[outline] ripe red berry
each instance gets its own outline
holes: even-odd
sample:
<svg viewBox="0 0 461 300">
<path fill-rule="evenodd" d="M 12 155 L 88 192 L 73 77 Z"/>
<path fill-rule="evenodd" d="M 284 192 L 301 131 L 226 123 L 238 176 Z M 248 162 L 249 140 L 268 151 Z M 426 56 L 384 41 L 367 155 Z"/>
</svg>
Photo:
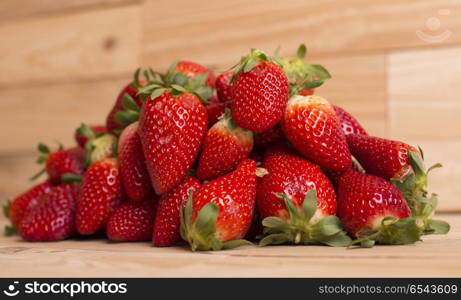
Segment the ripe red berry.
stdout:
<svg viewBox="0 0 461 300">
<path fill-rule="evenodd" d="M 40 198 L 38 203 L 21 221 L 19 225 L 19 231 L 21 236 L 25 239 L 31 241 L 52 241 L 65 239 L 73 235 L 75 231 L 75 209 L 77 201 L 78 189 L 77 185 L 67 184 L 52 187 L 51 191 L 45 194 Z"/>
</svg>

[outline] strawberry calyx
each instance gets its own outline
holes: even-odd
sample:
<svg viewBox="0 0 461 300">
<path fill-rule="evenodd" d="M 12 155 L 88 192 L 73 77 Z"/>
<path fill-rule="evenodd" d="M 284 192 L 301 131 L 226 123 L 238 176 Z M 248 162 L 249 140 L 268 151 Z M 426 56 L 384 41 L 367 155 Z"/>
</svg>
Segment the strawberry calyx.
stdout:
<svg viewBox="0 0 461 300">
<path fill-rule="evenodd" d="M 180 72 L 175 71 L 178 61 L 175 61 L 168 69 L 166 73 L 156 72 L 152 71 L 148 81 L 145 85 L 137 89 L 139 94 L 144 98 L 148 97 L 152 100 L 160 96 L 168 90 L 174 98 L 184 93 L 189 93 L 198 97 L 203 103 L 207 103 L 212 95 L 212 88 L 208 86 L 206 82 L 209 74 L 198 74 L 191 78 Z"/>
<path fill-rule="evenodd" d="M 140 107 L 132 97 L 127 93 L 123 94 L 122 103 L 123 110 L 117 112 L 114 116 L 115 121 L 119 124 L 125 127 L 139 120 L 140 111 Z"/>
<path fill-rule="evenodd" d="M 129 125 L 139 120 L 139 116 L 141 107 L 135 101 L 132 96 L 125 92 L 122 99 L 122 110 L 118 111 L 114 116 L 114 120 L 120 125 L 124 128 Z M 140 79 L 141 69 L 142 68 L 138 68 L 134 73 L 134 78 L 131 86 L 134 90 L 138 91 L 144 87 L 149 81 L 154 80 L 158 76 L 158 72 L 155 72 L 152 68 L 147 69 L 142 72 L 144 77 L 143 81 Z M 122 130 L 118 130 L 113 133 L 119 136 Z"/>
<path fill-rule="evenodd" d="M 428 181 L 428 173 L 434 169 L 443 166 L 439 163 L 435 164 L 426 170 L 424 163 L 424 155 L 422 149 L 419 147 L 419 153 L 415 151 L 408 151 L 409 162 L 413 172 L 402 179 L 392 178 L 391 181 L 403 194 L 411 210 L 412 216 L 417 219 L 424 234 L 445 234 L 450 230 L 450 226 L 447 222 L 439 220 L 433 220 L 432 217 L 434 215 L 438 202 L 438 195 L 434 193 L 429 195 L 427 187 Z"/>
<path fill-rule="evenodd" d="M 219 213 L 219 207 L 214 203 L 208 203 L 201 208 L 197 215 L 195 222 L 192 221 L 193 201 L 192 194 L 192 190 L 189 190 L 187 203 L 180 208 L 180 217 L 181 221 L 180 232 L 182 238 L 189 243 L 192 251 L 202 251 L 211 250 L 216 251 L 218 250 L 229 249 L 248 244 L 252 244 L 249 241 L 241 239 L 237 240 L 232 240 L 225 242 L 221 242 L 216 236 L 216 223 Z"/>
<path fill-rule="evenodd" d="M 12 236 L 16 234 L 17 230 L 17 229 L 15 226 L 11 225 L 5 225 L 4 230 L 4 235 L 7 236 Z M 12 202 L 11 200 L 7 200 L 2 206 L 3 214 L 8 220 L 9 218 L 9 212 Z"/>
<path fill-rule="evenodd" d="M 374 230 L 368 227 L 364 227 L 356 233 L 357 239 L 352 242 L 351 245 L 359 245 L 364 248 L 371 248 L 377 243 L 382 244 L 397 245 L 412 244 L 421 240 L 422 233 L 415 217 L 411 217 L 399 219 L 392 216 L 387 216 L 382 219 L 378 230 Z"/>
<path fill-rule="evenodd" d="M 36 161 L 37 164 L 41 165 L 45 164 L 48 159 L 48 158 L 52 152 L 49 147 L 45 144 L 40 142 L 37 147 L 38 150 L 40 154 Z M 35 174 L 28 180 L 33 181 L 34 181 L 46 173 L 46 169 L 42 168 L 40 171 Z M 55 151 L 59 151 L 64 149 L 63 145 L 59 143 L 58 149 Z"/>
<path fill-rule="evenodd" d="M 118 140 L 116 136 L 112 134 L 106 133 L 96 137 L 93 139 L 88 141 L 85 146 L 85 159 L 84 164 L 86 168 L 93 163 L 104 158 L 111 157 L 115 157 L 117 154 L 117 144 Z"/>
<path fill-rule="evenodd" d="M 230 83 L 234 81 L 236 77 L 239 73 L 245 73 L 249 72 L 258 65 L 263 62 L 271 62 L 276 64 L 282 67 L 282 62 L 278 57 L 274 56 L 270 56 L 260 49 L 256 49 L 252 48 L 250 54 L 249 54 L 241 58 L 240 62 L 231 68 L 234 70 L 231 78 Z"/>
<path fill-rule="evenodd" d="M 306 194 L 303 204 L 300 208 L 295 207 L 292 200 L 285 195 L 276 193 L 275 195 L 284 201 L 289 215 L 288 221 L 278 217 L 272 216 L 265 218 L 262 222 L 264 228 L 263 233 L 264 237 L 260 240 L 259 246 L 265 246 L 271 244 L 301 244 L 305 245 L 314 244 L 324 244 L 330 246 L 349 246 L 351 242 L 350 238 L 343 229 L 342 224 L 338 217 L 332 215 L 324 217 L 318 221 L 313 222 L 313 218 L 317 210 L 317 199 L 315 190 L 309 190 Z"/>
<path fill-rule="evenodd" d="M 332 78 L 327 69 L 321 65 L 317 64 L 310 64 L 304 60 L 307 52 L 307 47 L 302 43 L 298 48 L 296 57 L 285 57 L 281 59 L 281 64 L 287 76 L 290 88 L 290 95 L 296 95 L 301 91 L 316 88 L 322 85 L 326 79 Z"/>
</svg>

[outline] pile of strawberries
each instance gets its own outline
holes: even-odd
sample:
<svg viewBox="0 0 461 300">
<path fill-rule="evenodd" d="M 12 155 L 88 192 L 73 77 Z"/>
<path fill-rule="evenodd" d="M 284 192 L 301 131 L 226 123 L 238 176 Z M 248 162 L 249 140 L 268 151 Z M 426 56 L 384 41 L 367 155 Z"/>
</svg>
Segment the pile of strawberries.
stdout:
<svg viewBox="0 0 461 300">
<path fill-rule="evenodd" d="M 193 250 L 220 250 L 254 242 L 262 246 L 272 244 L 315 244 L 371 247 L 375 244 L 407 244 L 419 241 L 423 235 L 449 232 L 449 225 L 445 222 L 432 219 L 437 203 L 437 194 L 429 194 L 427 188 L 427 173 L 440 164 L 425 170 L 422 150 L 401 142 L 370 136 L 352 115 L 313 92 L 331 76 L 325 68 L 305 61 L 306 47 L 301 45 L 295 57 L 270 56 L 255 48 L 230 70 L 217 76 L 203 65 L 187 61 L 174 62 L 164 74 L 150 69 L 135 72 L 134 80 L 121 91 L 103 126 L 82 126 L 75 132 L 77 147 L 52 151 L 43 144 L 38 145 L 41 155 L 37 161 L 46 165 L 35 178 L 46 172 L 47 179 L 14 199 L 4 211 L 12 222 L 5 232 L 11 234 L 16 232 L 27 241 L 55 241 L 77 236 L 104 235 L 112 241 L 139 241 L 152 240 L 153 246 L 162 247 L 175 245 L 185 240 Z"/>
</svg>

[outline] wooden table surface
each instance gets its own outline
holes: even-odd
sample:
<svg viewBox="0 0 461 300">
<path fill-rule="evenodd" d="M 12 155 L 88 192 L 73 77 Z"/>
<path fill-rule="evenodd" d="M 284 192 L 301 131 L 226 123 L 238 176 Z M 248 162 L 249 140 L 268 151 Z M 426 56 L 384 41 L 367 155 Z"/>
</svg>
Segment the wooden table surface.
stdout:
<svg viewBox="0 0 461 300">
<path fill-rule="evenodd" d="M 380 246 L 370 249 L 357 249 L 335 248 L 323 246 L 276 246 L 261 248 L 254 246 L 247 246 L 236 249 L 217 252 L 205 252 L 193 253 L 184 247 L 162 248 L 154 248 L 148 243 L 112 243 L 101 239 L 85 240 L 72 240 L 48 243 L 32 243 L 23 241 L 18 237 L 0 237 L 0 277 L 7 277 L 144 277 L 321 277 L 461 277 L 461 214 L 447 214 L 437 216 L 449 222 L 453 228 L 447 236 L 427 236 L 424 242 L 406 246 Z"/>
</svg>

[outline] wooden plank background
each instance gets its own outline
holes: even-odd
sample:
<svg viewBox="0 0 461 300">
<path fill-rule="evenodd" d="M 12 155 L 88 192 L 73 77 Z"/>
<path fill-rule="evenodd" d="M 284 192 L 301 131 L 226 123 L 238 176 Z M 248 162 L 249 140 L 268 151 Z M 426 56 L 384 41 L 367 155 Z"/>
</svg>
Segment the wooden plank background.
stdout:
<svg viewBox="0 0 461 300">
<path fill-rule="evenodd" d="M 36 142 L 42 141 L 52 144 L 58 140 L 69 146 L 73 143 L 73 131 L 82 121 L 93 124 L 102 123 L 119 90 L 129 79 L 135 68 L 141 65 L 164 69 L 173 60 L 179 58 L 194 60 L 208 65 L 219 72 L 228 68 L 253 46 L 271 52 L 281 45 L 283 55 L 294 54 L 298 44 L 304 42 L 309 46 L 309 60 L 324 64 L 334 77 L 317 92 L 356 115 L 372 134 L 406 141 L 424 147 L 428 162 L 443 162 L 444 168 L 434 172 L 430 188 L 441 195 L 440 209 L 444 211 L 461 211 L 461 203 L 457 198 L 461 191 L 461 106 L 457 89 L 461 84 L 461 0 L 364 0 L 286 1 L 264 0 L 249 1 L 161 0 L 18 0 L 0 1 L 0 35 L 5 39 L 0 45 L 0 159 L 0 201 L 18 193 L 30 184 L 27 179 L 37 168 L 34 163 Z"/>
</svg>

